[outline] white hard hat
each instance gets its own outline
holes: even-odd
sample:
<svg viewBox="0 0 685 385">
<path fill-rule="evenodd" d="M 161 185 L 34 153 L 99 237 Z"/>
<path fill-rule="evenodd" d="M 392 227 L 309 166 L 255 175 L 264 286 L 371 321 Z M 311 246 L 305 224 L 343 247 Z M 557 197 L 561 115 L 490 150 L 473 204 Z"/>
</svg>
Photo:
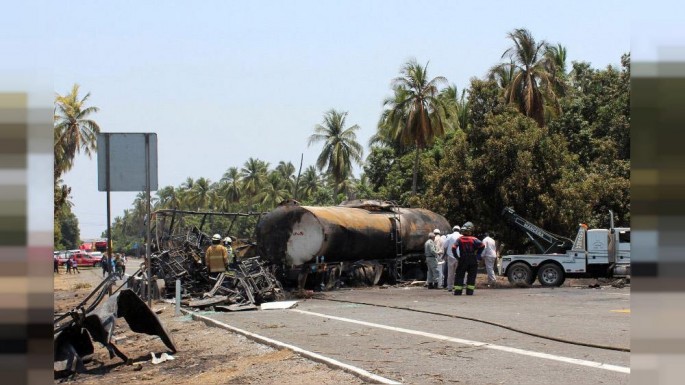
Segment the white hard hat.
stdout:
<svg viewBox="0 0 685 385">
<path fill-rule="evenodd" d="M 221 238 L 220 234 L 214 234 L 212 238 L 213 241 L 217 241 L 221 240 Z"/>
<path fill-rule="evenodd" d="M 434 231 L 433 229 L 433 233 L 436 234 L 440 234 L 440 230 L 436 228 Z"/>
<path fill-rule="evenodd" d="M 458 231 L 460 230 L 460 226 L 456 225 L 453 227 L 453 231 Z"/>
<path fill-rule="evenodd" d="M 226 236 L 223 240 L 224 243 L 232 243 L 232 239 L 231 238 L 227 236 L 227 238 Z"/>
</svg>

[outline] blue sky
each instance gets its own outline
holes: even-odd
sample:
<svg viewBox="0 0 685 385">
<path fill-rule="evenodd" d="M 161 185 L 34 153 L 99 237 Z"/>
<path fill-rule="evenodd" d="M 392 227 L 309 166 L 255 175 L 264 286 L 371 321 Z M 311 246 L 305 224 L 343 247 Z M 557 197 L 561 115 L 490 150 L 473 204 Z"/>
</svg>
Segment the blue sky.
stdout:
<svg viewBox="0 0 685 385">
<path fill-rule="evenodd" d="M 390 82 L 409 58 L 415 57 L 421 63 L 429 62 L 429 76 L 443 75 L 460 89 L 466 88 L 471 77 L 483 77 L 511 44 L 505 35 L 516 27 L 528 28 L 536 38 L 567 47 L 569 61 L 589 61 L 594 68 L 619 64 L 620 55 L 636 48 L 648 60 L 654 51 L 653 38 L 630 35 L 636 30 L 660 27 L 664 36 L 683 37 L 682 30 L 673 35 L 670 13 L 662 13 L 666 22 L 637 21 L 625 1 L 536 2 L 527 0 L 499 5 L 484 2 L 444 1 L 349 1 L 159 2 L 95 1 L 75 6 L 61 5 L 50 18 L 66 28 L 54 28 L 50 37 L 55 92 L 65 94 L 76 81 L 84 92 L 91 92 L 91 102 L 102 110 L 94 117 L 106 132 L 157 132 L 159 145 L 159 186 L 178 185 L 188 177 L 206 177 L 216 182 L 230 166 L 240 167 L 250 156 L 276 164 L 282 159 L 298 166 L 300 154 L 304 153 L 304 168 L 314 163 L 321 146 L 307 147 L 307 139 L 325 111 L 334 108 L 348 112 L 348 125 L 359 124 L 358 141 L 365 145 L 375 130 L 384 97 L 390 95 Z M 63 177 L 72 188 L 75 213 L 81 222 L 81 238 L 97 237 L 106 227 L 105 193 L 97 192 L 97 160 L 79 157 L 73 170 Z M 118 216 L 129 206 L 136 193 L 112 193 L 112 216 Z"/>
</svg>

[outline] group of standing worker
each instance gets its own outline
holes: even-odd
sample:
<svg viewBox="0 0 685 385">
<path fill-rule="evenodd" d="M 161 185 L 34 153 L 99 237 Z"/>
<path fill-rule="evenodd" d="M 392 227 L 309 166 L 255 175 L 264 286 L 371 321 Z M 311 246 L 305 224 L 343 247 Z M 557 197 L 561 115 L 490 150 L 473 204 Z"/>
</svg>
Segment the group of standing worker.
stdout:
<svg viewBox="0 0 685 385">
<path fill-rule="evenodd" d="M 428 289 L 444 288 L 456 295 L 462 295 L 466 288 L 466 295 L 474 295 L 478 265 L 478 261 L 483 259 L 488 278 L 488 285 L 493 286 L 497 283 L 494 268 L 496 257 L 496 243 L 489 233 L 481 240 L 473 236 L 474 226 L 471 222 L 467 222 L 462 226 L 454 226 L 452 233 L 446 236 L 442 236 L 440 230 L 436 229 L 429 235 L 429 239 L 425 242 L 424 247 L 427 269 L 427 285 Z"/>
<path fill-rule="evenodd" d="M 103 256 L 101 263 L 103 277 L 104 277 L 113 273 L 122 278 L 125 273 L 126 263 L 126 259 L 125 255 L 115 254 L 114 257 Z"/>
</svg>

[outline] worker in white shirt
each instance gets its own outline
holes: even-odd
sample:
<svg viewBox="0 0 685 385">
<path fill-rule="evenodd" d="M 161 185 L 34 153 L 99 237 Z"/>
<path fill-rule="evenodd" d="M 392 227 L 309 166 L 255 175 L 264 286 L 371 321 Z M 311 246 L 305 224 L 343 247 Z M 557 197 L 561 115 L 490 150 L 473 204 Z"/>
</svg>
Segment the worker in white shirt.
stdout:
<svg viewBox="0 0 685 385">
<path fill-rule="evenodd" d="M 435 235 L 435 246 L 438 257 L 437 256 L 438 266 L 438 270 L 439 274 L 438 279 L 438 288 L 444 287 L 443 283 L 444 281 L 443 271 L 444 261 L 444 243 L 445 237 L 442 236 L 440 230 L 436 228 L 433 232 Z"/>
<path fill-rule="evenodd" d="M 453 227 L 453 232 L 448 236 L 444 243 L 446 250 L 446 261 L 448 270 L 447 277 L 447 290 L 451 292 L 455 281 L 455 274 L 458 262 L 456 257 L 453 253 L 452 247 L 461 236 L 460 231 L 460 226 L 457 225 Z"/>
<path fill-rule="evenodd" d="M 485 247 L 482 254 L 487 274 L 488 281 L 488 285 L 493 287 L 497 283 L 495 274 L 494 269 L 494 265 L 497 257 L 496 252 L 496 243 L 494 239 L 490 236 L 492 234 L 489 232 L 485 232 L 485 238 L 481 241 L 484 243 Z"/>
</svg>

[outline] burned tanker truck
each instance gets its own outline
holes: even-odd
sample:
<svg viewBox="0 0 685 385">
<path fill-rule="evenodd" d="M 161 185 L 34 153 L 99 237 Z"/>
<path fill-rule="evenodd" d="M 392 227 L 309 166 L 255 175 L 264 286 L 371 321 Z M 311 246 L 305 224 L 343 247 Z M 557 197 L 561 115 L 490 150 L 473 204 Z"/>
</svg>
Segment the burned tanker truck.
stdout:
<svg viewBox="0 0 685 385">
<path fill-rule="evenodd" d="M 261 217 L 256 228 L 256 236 L 260 256 L 276 266 L 279 278 L 285 285 L 296 285 L 300 288 L 307 286 L 322 290 L 331 289 L 341 282 L 347 282 L 370 285 L 381 283 L 393 283 L 404 280 L 425 280 L 424 245 L 430 232 L 438 228 L 443 234 L 450 229 L 448 221 L 442 216 L 425 209 L 413 208 L 401 208 L 390 202 L 362 200 L 346 201 L 337 206 L 320 207 L 304 206 L 292 200 L 282 202 L 276 209 Z"/>
</svg>

